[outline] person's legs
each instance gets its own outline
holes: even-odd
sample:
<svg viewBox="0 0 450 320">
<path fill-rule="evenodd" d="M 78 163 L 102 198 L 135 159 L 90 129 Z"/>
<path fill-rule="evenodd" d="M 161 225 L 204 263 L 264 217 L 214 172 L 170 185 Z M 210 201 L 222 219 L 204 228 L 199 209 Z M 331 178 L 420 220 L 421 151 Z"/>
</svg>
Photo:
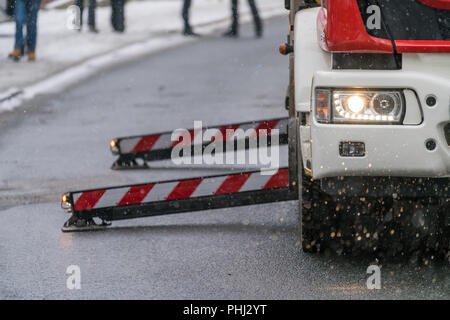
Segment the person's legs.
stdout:
<svg viewBox="0 0 450 320">
<path fill-rule="evenodd" d="M 36 47 L 37 37 L 37 21 L 38 13 L 40 6 L 41 0 L 26 0 L 27 22 L 26 20 L 27 28 L 27 44 L 29 52 L 34 52 Z"/>
<path fill-rule="evenodd" d="M 125 0 L 118 0 L 118 22 L 117 31 L 122 32 L 126 31 L 125 30 L 125 10 L 124 8 L 125 4 Z"/>
<path fill-rule="evenodd" d="M 229 36 L 233 37 L 238 36 L 238 30 L 239 24 L 238 19 L 238 0 L 231 0 L 232 17 L 232 21 L 230 29 L 223 35 L 225 36 Z"/>
<path fill-rule="evenodd" d="M 17 49 L 21 51 L 24 46 L 23 33 L 23 27 L 26 22 L 26 4 L 24 0 L 17 0 L 15 6 L 15 20 L 16 24 L 15 41 L 14 48 L 16 52 Z"/>
<path fill-rule="evenodd" d="M 184 21 L 184 24 L 186 30 L 189 26 L 190 28 L 189 19 L 189 11 L 191 4 L 191 0 L 184 0 L 184 2 L 182 10 L 182 17 Z"/>
<path fill-rule="evenodd" d="M 7 0 L 6 5 L 6 13 L 7 15 L 12 17 L 13 15 L 14 17 L 14 2 L 16 1 L 12 0 Z"/>
<path fill-rule="evenodd" d="M 124 18 L 124 7 L 125 3 L 124 0 L 111 0 L 111 22 L 114 30 L 118 32 L 124 32 L 125 28 Z"/>
<path fill-rule="evenodd" d="M 76 0 L 75 3 L 75 5 L 79 7 L 80 11 L 80 26 L 84 25 L 83 24 L 83 14 L 84 4 L 84 0 Z"/>
<path fill-rule="evenodd" d="M 89 0 L 89 4 L 88 19 L 88 24 L 90 28 L 91 31 L 96 31 L 96 0 Z"/>
<path fill-rule="evenodd" d="M 184 29 L 183 34 L 189 36 L 198 36 L 192 29 L 189 20 L 189 13 L 191 5 L 191 0 L 184 0 L 183 8 L 182 11 L 182 15 L 184 22 Z"/>
<path fill-rule="evenodd" d="M 239 24 L 238 7 L 238 0 L 233 0 L 231 1 L 232 5 L 232 25 L 231 29 L 236 31 L 237 32 Z"/>
<path fill-rule="evenodd" d="M 254 21 L 255 27 L 255 29 L 257 37 L 261 37 L 262 36 L 263 28 L 261 19 L 259 15 L 258 10 L 255 3 L 255 0 L 248 0 L 249 6 L 250 6 Z"/>
</svg>

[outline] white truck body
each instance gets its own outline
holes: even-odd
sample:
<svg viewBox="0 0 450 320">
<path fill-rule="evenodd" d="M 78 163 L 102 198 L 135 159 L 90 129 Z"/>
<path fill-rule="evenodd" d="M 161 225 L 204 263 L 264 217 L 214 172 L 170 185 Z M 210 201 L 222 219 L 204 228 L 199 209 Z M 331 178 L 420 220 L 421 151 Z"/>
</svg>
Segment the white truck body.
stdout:
<svg viewBox="0 0 450 320">
<path fill-rule="evenodd" d="M 319 7 L 300 11 L 296 14 L 294 43 L 295 65 L 295 108 L 297 112 L 309 113 L 307 124 L 300 126 L 302 168 L 315 179 L 329 178 L 343 176 L 376 176 L 441 178 L 450 176 L 450 149 L 444 133 L 444 126 L 450 122 L 450 54 L 403 54 L 403 65 L 401 70 L 332 70 L 332 53 L 322 50 L 319 44 L 321 37 L 316 28 L 316 21 Z M 402 125 L 347 124 L 319 123 L 315 116 L 314 93 L 317 88 L 337 88 L 404 89 L 406 114 Z M 339 146 L 342 141 L 360 141 L 365 143 L 366 153 L 364 157 L 340 157 Z M 431 95 L 436 98 L 437 104 L 432 107 L 426 106 L 426 98 Z M 426 147 L 426 142 L 431 139 L 437 142 L 437 147 L 430 152 Z"/>
</svg>

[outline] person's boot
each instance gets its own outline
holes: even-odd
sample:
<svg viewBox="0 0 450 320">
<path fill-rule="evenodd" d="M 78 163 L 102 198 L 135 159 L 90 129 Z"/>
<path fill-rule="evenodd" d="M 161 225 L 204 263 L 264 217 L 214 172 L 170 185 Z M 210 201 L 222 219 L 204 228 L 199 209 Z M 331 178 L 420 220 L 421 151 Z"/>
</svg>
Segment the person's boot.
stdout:
<svg viewBox="0 0 450 320">
<path fill-rule="evenodd" d="M 183 32 L 183 35 L 188 36 L 196 36 L 196 37 L 200 36 L 200 35 L 194 32 L 190 26 L 191 25 L 186 25 Z"/>
<path fill-rule="evenodd" d="M 36 56 L 35 51 L 29 51 L 28 54 L 28 61 L 33 62 L 36 60 Z"/>
<path fill-rule="evenodd" d="M 257 24 L 255 27 L 255 34 L 257 38 L 261 38 L 263 35 L 263 28 L 262 24 Z"/>
<path fill-rule="evenodd" d="M 238 37 L 239 35 L 239 33 L 236 27 L 232 26 L 232 28 L 231 26 L 229 30 L 224 33 L 223 34 L 224 37 Z"/>
<path fill-rule="evenodd" d="M 99 33 L 99 31 L 95 26 L 91 25 L 89 25 L 89 32 L 94 33 Z"/>
<path fill-rule="evenodd" d="M 114 23 L 113 24 L 113 28 L 115 32 L 119 33 L 123 33 L 125 32 L 125 28 L 124 24 Z"/>
<path fill-rule="evenodd" d="M 12 50 L 14 51 L 7 56 L 14 61 L 19 61 L 22 56 L 22 51 L 23 50 L 15 48 L 17 49 Z"/>
<path fill-rule="evenodd" d="M 263 34 L 263 23 L 261 19 L 257 13 L 256 14 L 255 12 L 254 17 L 255 34 L 257 38 L 261 38 Z"/>
</svg>

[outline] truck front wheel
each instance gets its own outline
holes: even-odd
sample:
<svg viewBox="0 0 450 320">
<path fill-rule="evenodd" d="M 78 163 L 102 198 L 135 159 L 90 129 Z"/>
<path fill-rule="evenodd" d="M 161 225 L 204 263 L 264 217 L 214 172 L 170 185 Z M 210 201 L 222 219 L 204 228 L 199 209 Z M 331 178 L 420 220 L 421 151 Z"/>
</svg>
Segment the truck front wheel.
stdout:
<svg viewBox="0 0 450 320">
<path fill-rule="evenodd" d="M 357 255 L 363 252 L 377 252 L 381 249 L 380 242 L 384 236 L 389 231 L 385 222 L 386 209 L 393 207 L 392 198 L 374 198 L 339 196 L 330 196 L 321 189 L 320 181 L 313 180 L 303 173 L 300 191 L 300 222 L 303 251 L 309 253 L 330 251 L 339 254 L 348 254 Z"/>
<path fill-rule="evenodd" d="M 329 195 L 322 190 L 320 181 L 314 180 L 302 173 L 299 194 L 300 227 L 303 251 L 308 253 L 325 252 L 329 250 L 335 253 L 357 255 L 363 252 L 371 252 L 380 257 L 415 257 L 424 261 L 437 258 L 449 259 L 450 226 L 449 221 L 450 199 L 429 198 L 357 197 L 335 196 Z"/>
<path fill-rule="evenodd" d="M 313 180 L 305 174 L 302 174 L 300 188 L 299 187 L 300 199 L 299 207 L 300 213 L 300 221 L 299 221 L 302 245 L 303 251 L 309 253 L 321 252 L 330 247 L 331 241 L 334 237 L 341 236 L 336 229 L 337 219 L 335 210 L 336 206 L 334 199 L 320 190 L 320 186 L 318 182 Z"/>
</svg>

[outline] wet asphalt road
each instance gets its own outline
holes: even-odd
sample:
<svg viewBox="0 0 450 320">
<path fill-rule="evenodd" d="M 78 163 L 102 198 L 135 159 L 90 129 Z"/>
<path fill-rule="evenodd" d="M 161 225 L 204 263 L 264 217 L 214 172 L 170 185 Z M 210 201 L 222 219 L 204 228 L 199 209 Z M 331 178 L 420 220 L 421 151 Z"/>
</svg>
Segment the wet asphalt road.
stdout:
<svg viewBox="0 0 450 320">
<path fill-rule="evenodd" d="M 212 36 L 108 70 L 57 96 L 38 99 L 11 114 L 0 116 L 0 243 L 0 298 L 20 298 L 45 299 L 60 298 L 155 299 L 376 299 L 381 298 L 412 299 L 450 299 L 449 267 L 447 262 L 435 262 L 419 266 L 406 261 L 384 262 L 382 266 L 382 290 L 366 289 L 367 267 L 376 262 L 369 257 L 343 257 L 305 254 L 301 252 L 297 236 L 297 202 L 292 202 L 200 212 L 119 222 L 105 232 L 62 234 L 59 229 L 67 218 L 59 207 L 59 195 L 65 190 L 221 173 L 230 168 L 176 168 L 169 162 L 155 163 L 150 171 L 114 172 L 108 169 L 113 160 L 108 149 L 108 141 L 113 137 L 192 127 L 194 119 L 209 125 L 285 116 L 282 106 L 287 77 L 287 59 L 277 54 L 277 46 L 285 37 L 287 21 L 279 17 L 267 22 L 265 39 L 253 40 L 250 26 L 244 27 L 242 39 L 233 40 Z M 77 264 L 81 270 L 81 290 L 66 289 L 66 267 Z"/>
</svg>

